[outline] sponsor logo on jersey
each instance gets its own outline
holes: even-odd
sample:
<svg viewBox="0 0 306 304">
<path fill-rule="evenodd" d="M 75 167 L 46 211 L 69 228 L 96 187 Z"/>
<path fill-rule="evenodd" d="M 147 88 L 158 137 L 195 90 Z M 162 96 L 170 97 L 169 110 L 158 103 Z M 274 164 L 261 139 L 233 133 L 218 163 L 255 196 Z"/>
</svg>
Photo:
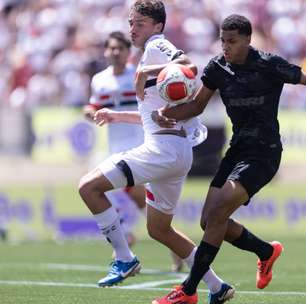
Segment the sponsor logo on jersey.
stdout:
<svg viewBox="0 0 306 304">
<path fill-rule="evenodd" d="M 230 98 L 228 104 L 229 102 L 229 105 L 234 107 L 235 106 L 242 106 L 246 107 L 253 106 L 258 106 L 264 104 L 265 99 L 264 96 L 260 96 L 261 97 L 238 98 Z"/>
</svg>

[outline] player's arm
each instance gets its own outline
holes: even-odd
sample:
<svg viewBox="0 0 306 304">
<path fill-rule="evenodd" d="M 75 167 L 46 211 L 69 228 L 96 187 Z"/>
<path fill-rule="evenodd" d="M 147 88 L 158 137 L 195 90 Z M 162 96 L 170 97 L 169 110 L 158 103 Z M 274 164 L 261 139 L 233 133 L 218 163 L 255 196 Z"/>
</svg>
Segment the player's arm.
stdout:
<svg viewBox="0 0 306 304">
<path fill-rule="evenodd" d="M 197 74 L 197 68 L 191 61 L 187 55 L 183 54 L 181 54 L 175 59 L 167 63 L 163 64 L 149 65 L 145 66 L 141 69 L 140 69 L 138 73 L 141 73 L 145 75 L 146 77 L 151 76 L 158 76 L 159 72 L 168 65 L 171 64 L 180 64 L 185 65 L 191 69 L 194 73 L 196 76 Z"/>
<path fill-rule="evenodd" d="M 169 64 L 180 64 L 188 66 L 194 73 L 196 76 L 197 72 L 197 68 L 185 54 L 181 54 L 175 59 L 169 62 L 164 64 L 160 64 L 148 65 L 144 66 L 136 72 L 135 85 L 136 90 L 136 94 L 142 101 L 144 98 L 144 89 L 146 81 L 149 76 L 157 76 L 161 70 L 167 66 Z"/>
<path fill-rule="evenodd" d="M 101 126 L 107 123 L 125 123 L 142 124 L 141 116 L 140 115 L 138 111 L 115 111 L 105 108 L 104 108 L 97 111 L 96 112 L 94 116 L 94 120 L 97 125 Z"/>
<path fill-rule="evenodd" d="M 102 106 L 98 106 L 93 104 L 88 104 L 83 107 L 83 113 L 86 118 L 91 121 L 94 121 L 94 118 L 96 111 L 102 108 Z"/>
<path fill-rule="evenodd" d="M 157 124 L 162 127 L 169 128 L 174 127 L 177 121 L 189 119 L 193 117 L 197 116 L 203 112 L 210 99 L 214 93 L 214 90 L 210 90 L 210 89 L 203 85 L 197 92 L 194 99 L 191 102 L 169 108 L 170 107 L 165 107 L 158 110 L 152 112 L 151 116 L 153 120 Z"/>
</svg>

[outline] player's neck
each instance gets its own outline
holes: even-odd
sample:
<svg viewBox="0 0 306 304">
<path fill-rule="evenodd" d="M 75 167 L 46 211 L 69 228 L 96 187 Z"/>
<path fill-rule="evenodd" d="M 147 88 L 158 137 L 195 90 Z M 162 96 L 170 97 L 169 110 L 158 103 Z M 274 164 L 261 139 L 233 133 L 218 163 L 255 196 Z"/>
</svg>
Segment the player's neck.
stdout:
<svg viewBox="0 0 306 304">
<path fill-rule="evenodd" d="M 237 61 L 231 63 L 234 64 L 241 65 L 246 63 L 247 59 L 250 49 L 251 48 L 246 48 L 248 49 L 245 49 L 245 51 L 241 53 L 240 57 L 239 55 L 239 59 L 237 59 Z"/>
<path fill-rule="evenodd" d="M 116 65 L 118 66 L 113 66 L 113 74 L 115 75 L 119 75 L 123 74 L 124 71 L 126 67 L 125 65 Z"/>
</svg>

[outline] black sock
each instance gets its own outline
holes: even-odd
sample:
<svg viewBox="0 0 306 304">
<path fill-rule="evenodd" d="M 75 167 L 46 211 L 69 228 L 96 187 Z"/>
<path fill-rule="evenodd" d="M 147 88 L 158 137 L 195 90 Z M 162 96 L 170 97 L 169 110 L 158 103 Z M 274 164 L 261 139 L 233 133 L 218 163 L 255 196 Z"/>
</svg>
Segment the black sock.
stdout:
<svg viewBox="0 0 306 304">
<path fill-rule="evenodd" d="M 240 236 L 234 241 L 231 244 L 240 249 L 252 252 L 256 254 L 259 258 L 259 259 L 263 261 L 268 260 L 271 256 L 273 252 L 273 248 L 271 244 L 260 239 L 254 235 L 245 228 L 243 226 L 243 230 Z"/>
<path fill-rule="evenodd" d="M 207 243 L 202 240 L 195 254 L 194 262 L 190 272 L 187 278 L 183 283 L 183 291 L 188 295 L 193 295 L 196 291 L 198 285 L 204 275 L 209 269 L 210 265 L 213 261 L 218 252 L 219 248 L 218 248 Z"/>
</svg>

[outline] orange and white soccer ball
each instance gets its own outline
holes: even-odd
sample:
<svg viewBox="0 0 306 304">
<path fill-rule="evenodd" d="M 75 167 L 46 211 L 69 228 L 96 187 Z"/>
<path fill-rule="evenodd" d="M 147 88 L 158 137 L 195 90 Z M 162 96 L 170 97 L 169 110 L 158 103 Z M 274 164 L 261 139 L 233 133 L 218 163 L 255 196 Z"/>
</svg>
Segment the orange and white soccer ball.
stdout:
<svg viewBox="0 0 306 304">
<path fill-rule="evenodd" d="M 178 64 L 168 64 L 164 69 L 159 72 L 157 79 L 157 89 L 161 97 L 165 100 L 170 104 L 180 104 L 185 103 L 191 100 L 194 95 L 196 91 L 196 80 L 195 75 L 191 69 L 184 65 Z"/>
</svg>

